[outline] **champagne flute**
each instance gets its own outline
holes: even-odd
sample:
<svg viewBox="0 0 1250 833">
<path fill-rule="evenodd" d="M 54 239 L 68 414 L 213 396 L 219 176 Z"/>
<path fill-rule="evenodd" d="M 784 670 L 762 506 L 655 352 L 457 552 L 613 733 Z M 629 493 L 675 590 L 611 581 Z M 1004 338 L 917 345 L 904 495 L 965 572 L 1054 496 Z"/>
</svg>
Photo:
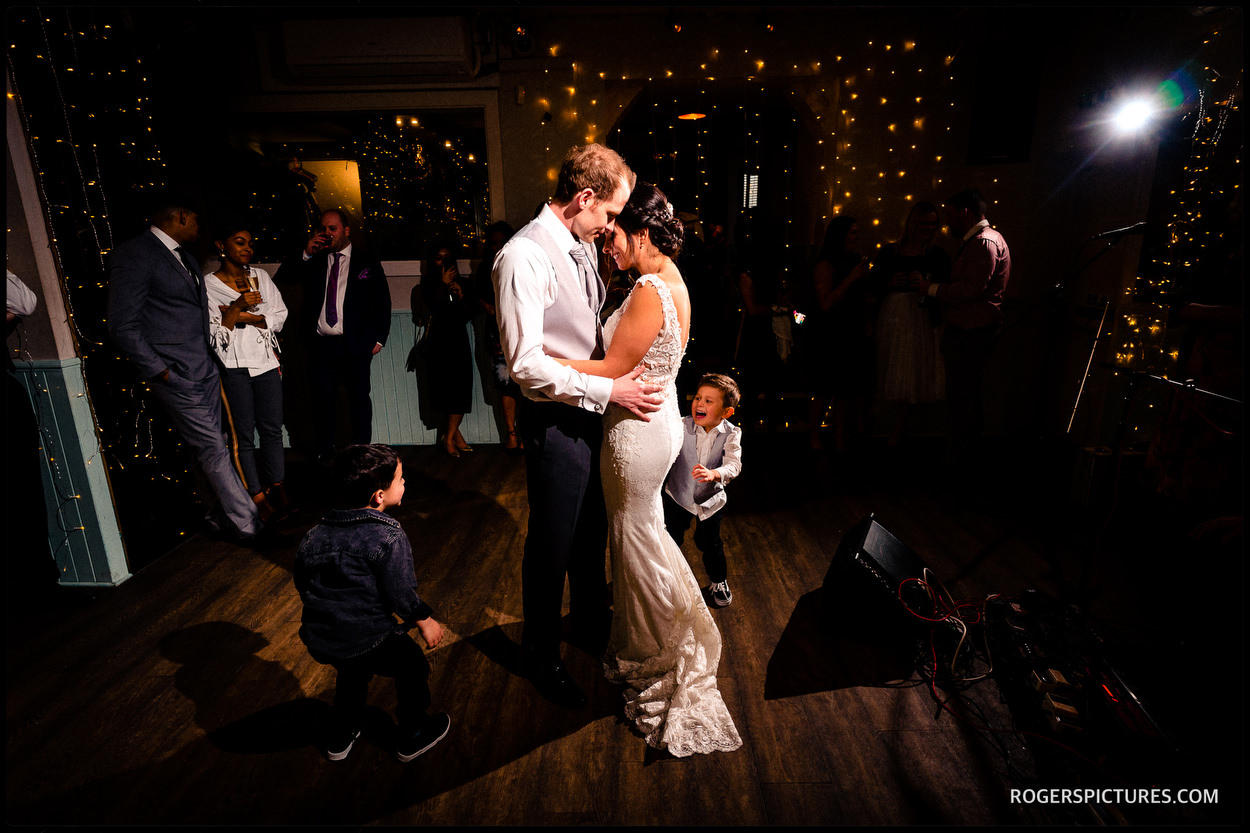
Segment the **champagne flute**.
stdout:
<svg viewBox="0 0 1250 833">
<path fill-rule="evenodd" d="M 252 292 L 259 292 L 259 277 L 253 268 L 250 265 L 246 267 L 246 279 L 249 287 Z M 254 314 L 259 311 L 259 305 L 252 305 L 248 307 L 248 311 Z"/>
</svg>

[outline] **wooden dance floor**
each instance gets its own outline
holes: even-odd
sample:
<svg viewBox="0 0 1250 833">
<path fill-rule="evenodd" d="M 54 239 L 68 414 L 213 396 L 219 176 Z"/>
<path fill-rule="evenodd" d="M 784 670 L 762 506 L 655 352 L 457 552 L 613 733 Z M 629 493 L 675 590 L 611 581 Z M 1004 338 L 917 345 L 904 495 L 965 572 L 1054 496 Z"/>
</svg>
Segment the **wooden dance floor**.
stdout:
<svg viewBox="0 0 1250 833">
<path fill-rule="evenodd" d="M 651 749 L 620 718 L 620 692 L 600 677 L 595 656 L 566 645 L 566 664 L 591 697 L 589 707 L 573 712 L 545 702 L 518 672 L 521 613 L 520 556 L 527 523 L 523 461 L 491 446 L 452 460 L 433 447 L 401 447 L 408 492 L 396 514 L 413 542 L 419 584 L 449 636 L 430 656 L 435 707 L 451 714 L 452 728 L 444 742 L 408 765 L 396 762 L 385 747 L 395 699 L 388 680 L 374 680 L 371 724 L 346 761 L 327 763 L 315 748 L 313 729 L 328 709 L 334 673 L 310 659 L 297 636 L 301 606 L 290 576 L 295 547 L 318 513 L 318 473 L 291 462 L 302 509 L 285 522 L 286 544 L 261 552 L 196 535 L 116 588 L 68 595 L 29 612 L 11 608 L 7 633 L 7 821 L 17 825 L 955 825 L 1096 823 L 1094 807 L 1012 802 L 1012 788 L 1082 786 L 1106 770 L 1114 785 L 1142 786 L 1114 750 L 1099 759 L 1014 730 L 1018 722 L 1003 674 L 934 692 L 923 673 L 929 649 L 846 615 L 821 587 L 839 541 L 868 512 L 920 557 L 957 601 L 1036 591 L 1076 605 L 1123 660 L 1124 670 L 1176 748 L 1176 768 L 1145 775 L 1164 788 L 1219 788 L 1219 803 L 1204 806 L 1123 808 L 1128 821 L 1228 822 L 1241 814 L 1240 742 L 1240 590 L 1173 571 L 1182 554 L 1150 551 L 1168 531 L 1138 529 L 1123 491 L 1117 516 L 1070 504 L 1070 479 L 1041 477 L 1038 450 L 1003 450 L 972 491 L 958 488 L 923 437 L 900 453 L 876 445 L 847 460 L 810 453 L 803 434 L 747 434 L 742 479 L 732 485 L 724 527 L 734 604 L 713 612 L 724 637 L 718 684 L 745 742 L 741 750 L 679 760 Z M 1202 707 L 1194 708 L 1192 686 L 1219 667 L 1225 686 L 1202 685 Z M 884 614 L 894 612 L 866 586 L 848 589 Z M 701 583 L 706 581 L 698 554 L 688 539 L 685 551 Z"/>
</svg>

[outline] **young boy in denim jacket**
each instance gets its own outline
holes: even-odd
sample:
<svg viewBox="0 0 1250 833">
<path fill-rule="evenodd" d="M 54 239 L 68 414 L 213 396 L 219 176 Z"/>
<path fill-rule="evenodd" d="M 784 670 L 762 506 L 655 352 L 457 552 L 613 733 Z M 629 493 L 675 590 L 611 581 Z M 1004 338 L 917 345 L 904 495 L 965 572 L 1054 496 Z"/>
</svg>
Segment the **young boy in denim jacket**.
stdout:
<svg viewBox="0 0 1250 833">
<path fill-rule="evenodd" d="M 337 682 L 328 736 L 323 751 L 332 762 L 344 759 L 363 730 L 368 686 L 375 674 L 394 678 L 398 692 L 396 757 L 405 763 L 427 751 L 447 734 L 451 722 L 446 714 L 427 715 L 431 699 L 428 683 L 430 668 L 422 650 L 407 633 L 415 625 L 428 647 L 435 648 L 443 638 L 442 626 L 432 617 L 433 610 L 417 594 L 411 546 L 399 523 L 384 512 L 400 504 L 404 493 L 403 464 L 389 445 L 353 445 L 340 452 L 335 461 L 336 507 L 308 532 L 298 548 L 293 578 L 304 606 L 299 634 L 314 659 L 337 669 Z"/>
<path fill-rule="evenodd" d="M 741 429 L 728 421 L 740 399 L 738 384 L 725 374 L 706 374 L 699 382 L 689 416 L 683 418 L 684 431 L 682 448 L 666 479 L 663 500 L 666 529 L 680 547 L 693 515 L 697 520 L 693 539 L 702 554 L 704 567 L 711 581 L 705 595 L 714 607 L 726 607 L 733 598 L 727 582 L 727 563 L 720 533 L 721 511 L 727 499 L 724 487 L 741 473 Z"/>
</svg>

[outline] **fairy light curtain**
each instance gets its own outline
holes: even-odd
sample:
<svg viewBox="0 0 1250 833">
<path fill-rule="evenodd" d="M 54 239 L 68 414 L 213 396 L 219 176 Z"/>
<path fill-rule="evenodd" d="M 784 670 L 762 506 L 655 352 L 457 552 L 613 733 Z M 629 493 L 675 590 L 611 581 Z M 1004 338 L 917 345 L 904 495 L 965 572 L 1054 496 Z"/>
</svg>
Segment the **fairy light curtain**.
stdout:
<svg viewBox="0 0 1250 833">
<path fill-rule="evenodd" d="M 106 332 L 107 260 L 116 244 L 143 230 L 136 209 L 144 194 L 167 185 L 167 169 L 158 140 L 159 128 L 153 117 L 149 78 L 141 55 L 120 10 L 43 7 L 8 14 L 8 69 L 14 97 L 24 125 L 49 226 L 51 246 L 65 297 L 68 321 L 82 365 L 98 432 L 100 456 L 108 468 L 119 521 L 124 532 L 131 564 L 167 551 L 198 525 L 195 491 L 187 454 L 128 362 L 112 344 Z M 54 554 L 62 542 L 51 541 Z"/>
</svg>

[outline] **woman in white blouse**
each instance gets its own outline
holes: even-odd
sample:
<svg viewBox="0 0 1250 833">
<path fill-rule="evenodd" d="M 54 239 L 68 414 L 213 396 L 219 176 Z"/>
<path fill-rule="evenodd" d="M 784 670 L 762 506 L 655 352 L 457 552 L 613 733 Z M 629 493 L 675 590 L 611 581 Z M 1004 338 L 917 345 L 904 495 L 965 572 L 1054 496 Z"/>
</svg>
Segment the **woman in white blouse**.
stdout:
<svg viewBox="0 0 1250 833">
<path fill-rule="evenodd" d="M 248 492 L 253 496 L 263 521 L 286 508 L 287 499 L 284 487 L 285 463 L 282 435 L 283 415 L 283 394 L 277 335 L 287 318 L 288 309 L 268 273 L 251 265 L 253 235 L 243 227 L 227 227 L 216 242 L 221 266 L 205 281 L 209 300 L 211 347 L 223 367 L 221 378 L 227 418 L 234 433 L 238 464 Z"/>
</svg>

